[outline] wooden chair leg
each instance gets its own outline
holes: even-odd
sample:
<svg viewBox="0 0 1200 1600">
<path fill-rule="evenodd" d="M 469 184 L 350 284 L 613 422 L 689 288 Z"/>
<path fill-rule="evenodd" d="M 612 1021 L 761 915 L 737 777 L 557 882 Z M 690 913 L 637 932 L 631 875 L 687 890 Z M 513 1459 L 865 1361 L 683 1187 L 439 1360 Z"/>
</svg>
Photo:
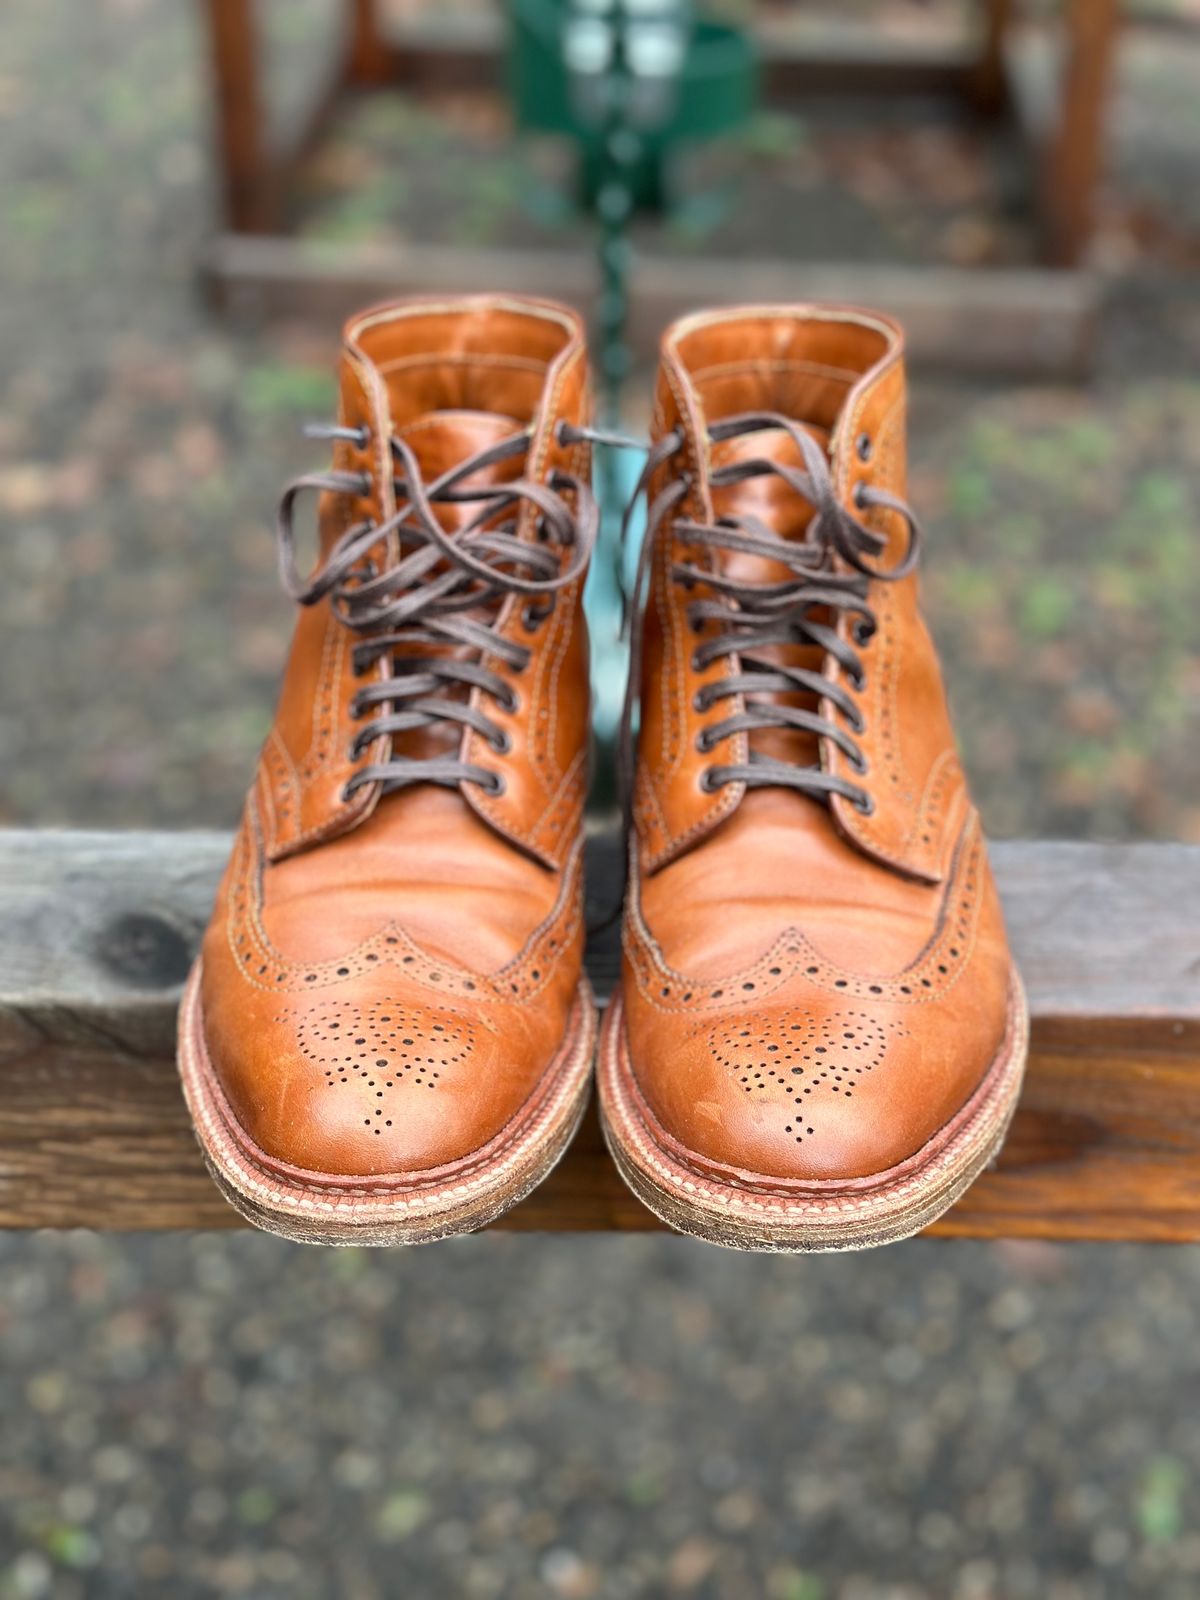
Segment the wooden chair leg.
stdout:
<svg viewBox="0 0 1200 1600">
<path fill-rule="evenodd" d="M 216 142 L 225 220 L 230 231 L 245 233 L 269 232 L 277 224 L 278 198 L 272 191 L 253 0 L 202 0 L 208 29 L 215 94 Z"/>
<path fill-rule="evenodd" d="M 1046 153 L 1043 176 L 1042 207 L 1045 258 L 1050 265 L 1065 267 L 1078 266 L 1085 254 L 1095 224 L 1095 198 L 1103 164 L 1105 127 L 1118 18 L 1118 0 L 1067 0 L 1067 48 L 1058 123 Z"/>
<path fill-rule="evenodd" d="M 395 75 L 395 53 L 380 25 L 376 0 L 347 0 L 349 11 L 349 49 L 347 61 L 347 74 L 350 80 L 361 85 L 377 86 L 391 82 Z"/>
<path fill-rule="evenodd" d="M 982 46 L 977 65 L 973 71 L 970 89 L 971 99 L 978 111 L 994 117 L 1006 109 L 1009 98 L 1005 52 L 1009 30 L 1013 19 L 1013 0 L 983 0 Z"/>
</svg>

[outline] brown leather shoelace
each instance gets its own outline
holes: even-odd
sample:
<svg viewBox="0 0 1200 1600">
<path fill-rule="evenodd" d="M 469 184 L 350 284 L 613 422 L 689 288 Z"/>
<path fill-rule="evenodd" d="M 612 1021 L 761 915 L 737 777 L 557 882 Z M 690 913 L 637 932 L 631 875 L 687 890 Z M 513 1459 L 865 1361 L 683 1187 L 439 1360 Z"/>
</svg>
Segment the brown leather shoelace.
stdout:
<svg viewBox="0 0 1200 1600">
<path fill-rule="evenodd" d="M 589 485 L 556 470 L 545 484 L 522 478 L 499 483 L 471 484 L 471 477 L 527 454 L 532 438 L 527 430 L 479 451 L 426 485 L 413 450 L 401 438 L 391 438 L 397 510 L 384 523 L 360 522 L 344 530 L 314 574 L 305 578 L 297 568 L 293 519 L 297 498 L 305 491 L 360 495 L 370 491 L 369 475 L 336 471 L 300 476 L 284 489 L 275 523 L 283 589 L 299 604 L 310 606 L 329 596 L 336 616 L 355 636 L 353 670 L 360 676 L 381 658 L 388 658 L 389 677 L 362 687 L 351 706 L 352 715 L 364 723 L 350 751 L 356 760 L 378 739 L 443 725 L 476 731 L 499 755 L 508 751 L 508 734 L 471 699 L 475 688 L 508 711 L 516 710 L 516 692 L 487 662 L 496 658 L 520 673 L 533 651 L 495 630 L 502 604 L 510 594 L 525 597 L 524 625 L 532 634 L 553 608 L 557 594 L 585 573 L 599 528 L 598 510 Z M 447 753 L 414 758 L 393 750 L 354 773 L 344 788 L 345 800 L 363 785 L 379 782 L 384 793 L 419 783 L 476 784 L 493 794 L 504 792 L 503 774 Z M 477 507 L 464 526 L 448 534 L 437 519 L 436 505 L 452 503 Z M 524 504 L 536 510 L 536 542 L 517 536 L 517 526 Z M 312 437 L 364 439 L 359 430 L 324 426 L 307 430 Z M 574 444 L 591 433 L 559 423 L 560 442 Z"/>
<path fill-rule="evenodd" d="M 732 671 L 699 691 L 697 709 L 703 710 L 739 696 L 743 705 L 703 731 L 700 748 L 709 751 L 736 733 L 787 727 L 832 740 L 859 776 L 868 769 L 855 735 L 863 732 L 862 716 L 851 694 L 836 677 L 762 653 L 784 647 L 811 646 L 835 661 L 855 689 L 864 683 L 861 654 L 878 624 L 867 598 L 872 581 L 893 582 L 911 573 L 918 560 L 922 534 L 912 510 L 891 492 L 862 485 L 854 500 L 858 509 L 886 508 L 905 518 L 908 542 L 899 562 L 884 570 L 872 564 L 886 549 L 886 539 L 850 515 L 836 497 L 827 453 L 801 425 L 779 414 L 746 413 L 713 424 L 708 433 L 714 443 L 773 429 L 785 432 L 799 451 L 805 470 L 762 456 L 712 469 L 711 485 L 719 489 L 773 474 L 814 510 L 803 540 L 783 539 L 752 514 L 721 516 L 710 525 L 681 518 L 672 524 L 676 537 L 697 550 L 698 559 L 673 564 L 673 581 L 709 592 L 688 605 L 688 619 L 697 632 L 711 624 L 714 631 L 695 646 L 694 665 L 700 671 L 721 658 L 732 658 Z M 751 749 L 746 761 L 713 764 L 701 780 L 710 792 L 731 783 L 787 787 L 824 802 L 838 792 L 868 815 L 874 804 L 864 788 L 815 764 L 789 763 Z M 658 528 L 688 493 L 691 478 L 685 473 L 669 481 L 650 504 L 632 602 L 641 605 Z M 620 753 L 627 818 L 631 800 L 635 703 L 640 684 L 640 628 L 634 626 Z M 788 570 L 787 580 L 761 583 L 733 580 L 703 555 L 723 551 L 761 558 Z M 634 498 L 684 445 L 678 430 L 660 440 L 650 452 Z M 854 618 L 848 641 L 836 631 L 839 614 Z"/>
</svg>

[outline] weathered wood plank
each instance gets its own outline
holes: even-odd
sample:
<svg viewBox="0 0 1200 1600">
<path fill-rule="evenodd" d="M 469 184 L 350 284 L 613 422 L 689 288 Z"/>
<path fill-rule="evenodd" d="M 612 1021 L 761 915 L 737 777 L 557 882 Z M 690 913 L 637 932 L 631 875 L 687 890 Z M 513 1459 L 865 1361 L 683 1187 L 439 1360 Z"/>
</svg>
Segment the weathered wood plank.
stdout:
<svg viewBox="0 0 1200 1600">
<path fill-rule="evenodd" d="M 229 845 L 220 834 L 0 833 L 0 1226 L 145 1228 L 237 1226 L 203 1169 L 178 1091 L 172 1057 L 175 1002 Z M 1200 849 L 1179 846 L 1012 843 L 994 847 L 996 866 L 1034 1017 L 1028 1085 L 1003 1157 L 935 1231 L 950 1235 L 1181 1240 L 1200 1238 L 1200 889 Z M 590 1121 L 557 1173 L 507 1221 L 523 1229 L 633 1229 L 657 1225 L 621 1184 Z M 610 986 L 617 959 L 614 929 L 591 951 L 590 964 L 602 990 Z M 612 871 L 613 843 L 595 840 L 593 877 L 602 896 Z"/>
<path fill-rule="evenodd" d="M 672 258 L 647 252 L 636 254 L 629 276 L 629 343 L 642 359 L 652 359 L 664 325 L 699 306 L 826 300 L 874 306 L 895 316 L 905 327 L 909 353 L 916 365 L 953 371 L 1065 377 L 1087 370 L 1101 301 L 1100 281 L 1092 273 L 1021 268 L 972 268 Z M 226 233 L 209 242 L 201 268 L 209 293 L 220 306 L 251 317 L 298 317 L 331 322 L 374 300 L 442 285 L 447 292 L 520 291 L 561 299 L 589 313 L 598 291 L 595 258 L 587 251 L 456 247 L 415 243 L 332 245 L 323 241 Z"/>
<path fill-rule="evenodd" d="M 970 96 L 978 66 L 978 50 L 971 40 L 881 37 L 857 30 L 841 38 L 816 35 L 795 41 L 768 26 L 756 34 L 765 97 L 769 104 L 819 96 Z M 496 86 L 503 78 L 506 21 L 498 9 L 472 15 L 468 22 L 432 9 L 426 14 L 409 13 L 401 30 L 389 26 L 386 17 L 368 27 L 365 47 L 360 37 L 355 37 L 354 80 L 367 85 L 388 84 L 427 94 L 433 91 L 475 91 Z M 367 0 L 353 0 L 357 18 L 368 8 Z"/>
</svg>

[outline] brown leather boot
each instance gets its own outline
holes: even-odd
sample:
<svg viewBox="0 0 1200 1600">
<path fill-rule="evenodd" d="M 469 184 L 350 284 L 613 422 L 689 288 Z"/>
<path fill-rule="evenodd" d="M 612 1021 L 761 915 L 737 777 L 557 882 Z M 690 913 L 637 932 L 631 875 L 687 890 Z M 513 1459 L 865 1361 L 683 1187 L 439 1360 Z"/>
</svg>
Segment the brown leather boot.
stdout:
<svg viewBox="0 0 1200 1600">
<path fill-rule="evenodd" d="M 605 1021 L 599 1080 L 607 1137 L 622 1172 L 645 1204 L 678 1229 L 733 1247 L 810 1250 L 872 1245 L 912 1234 L 946 1210 L 998 1150 L 1016 1100 L 1026 1053 L 1026 1013 L 976 815 L 954 747 L 936 657 L 917 605 L 918 526 L 905 504 L 905 389 L 901 331 L 883 316 L 803 305 L 694 315 L 664 337 L 651 456 L 640 670 L 640 722 L 621 989 Z"/>
<path fill-rule="evenodd" d="M 594 1039 L 594 1007 L 582 967 L 582 822 L 588 742 L 588 648 L 580 594 L 596 526 L 585 428 L 589 384 L 582 326 L 568 309 L 514 296 L 384 305 L 347 324 L 332 471 L 301 478 L 284 492 L 278 529 L 284 584 L 302 608 L 277 712 L 181 1014 L 178 1060 L 203 1152 L 222 1191 L 251 1222 L 287 1236 L 322 1243 L 411 1243 L 480 1227 L 526 1194 L 561 1156 L 585 1107 Z M 290 519 L 301 490 L 320 494 L 318 565 L 306 579 L 296 569 Z"/>
</svg>

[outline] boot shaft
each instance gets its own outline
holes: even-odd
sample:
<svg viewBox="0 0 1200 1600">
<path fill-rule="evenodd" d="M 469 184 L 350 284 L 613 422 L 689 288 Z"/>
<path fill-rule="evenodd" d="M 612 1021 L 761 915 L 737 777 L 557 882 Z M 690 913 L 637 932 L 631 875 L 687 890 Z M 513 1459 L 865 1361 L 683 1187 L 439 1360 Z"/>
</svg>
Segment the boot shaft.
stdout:
<svg viewBox="0 0 1200 1600">
<path fill-rule="evenodd" d="M 513 589 L 463 609 L 464 622 L 488 623 L 500 653 L 437 639 L 409 641 L 364 662 L 363 641 L 328 594 L 302 609 L 261 774 L 265 812 L 272 820 L 267 854 L 274 860 L 354 828 L 381 803 L 409 810 L 423 805 L 420 784 L 389 794 L 385 782 L 362 777 L 399 759 L 440 758 L 491 776 L 493 783 L 464 782 L 460 800 L 499 833 L 549 865 L 561 866 L 575 841 L 584 798 L 588 711 L 588 651 L 581 574 L 561 592 L 532 598 Z M 381 307 L 352 318 L 345 328 L 333 469 L 355 487 L 323 495 L 319 515 L 320 558 L 327 560 L 350 529 L 387 526 L 404 507 L 405 473 L 414 462 L 426 491 L 447 474 L 524 433 L 525 450 L 484 464 L 429 507 L 439 526 L 453 537 L 480 507 L 456 495 L 521 479 L 544 488 L 564 480 L 588 484 L 591 452 L 571 431 L 586 423 L 591 410 L 583 324 L 566 308 L 517 297 L 468 297 L 451 301 L 407 301 Z M 485 732 L 471 720 L 401 728 L 364 742 L 364 700 L 376 713 L 389 710 L 384 685 L 419 651 L 484 664 L 495 694 L 468 682 L 448 693 L 487 718 Z M 538 504 L 526 498 L 497 508 L 494 521 L 528 544 L 547 538 Z M 402 525 L 385 541 L 362 552 L 361 570 L 383 575 L 413 550 Z M 424 582 L 444 576 L 444 563 L 431 565 Z M 366 718 L 367 731 L 385 718 Z"/>
<path fill-rule="evenodd" d="M 634 811 L 642 869 L 651 872 L 707 836 L 743 804 L 748 784 L 736 779 L 710 788 L 710 773 L 771 761 L 816 767 L 826 788 L 796 802 L 810 827 L 812 799 L 829 808 L 824 818 L 869 857 L 931 883 L 944 876 L 969 803 L 949 721 L 936 656 L 922 618 L 908 552 L 915 531 L 910 518 L 890 506 L 906 492 L 904 359 L 901 329 L 882 316 L 850 309 L 800 306 L 703 313 L 676 324 L 664 335 L 656 396 L 654 439 L 680 441 L 650 484 L 650 502 L 683 476 L 687 491 L 660 525 L 650 552 L 640 680 L 641 727 Z M 860 583 L 870 622 L 853 606 L 811 609 L 811 618 L 832 635 L 829 648 L 797 632 L 793 641 L 712 654 L 721 626 L 705 617 L 705 603 L 735 587 L 801 584 L 804 565 L 789 571 L 762 550 L 774 540 L 811 550 L 820 530 L 816 507 L 794 480 L 809 481 L 804 451 L 819 451 L 822 480 L 844 527 L 858 526 L 877 542 L 856 567 L 834 549 L 826 563 L 830 574 Z M 810 726 L 720 731 L 746 714 L 748 703 L 781 702 L 807 710 Z M 772 665 L 809 673 L 821 687 L 753 690 L 756 672 L 765 684 Z M 732 518 L 766 537 L 749 543 L 692 536 Z M 762 426 L 725 436 L 734 418 L 756 416 Z M 722 686 L 735 679 L 746 684 L 743 694 L 725 695 Z M 792 429 L 766 425 L 773 415 Z M 776 471 L 756 471 L 765 458 Z"/>
</svg>

